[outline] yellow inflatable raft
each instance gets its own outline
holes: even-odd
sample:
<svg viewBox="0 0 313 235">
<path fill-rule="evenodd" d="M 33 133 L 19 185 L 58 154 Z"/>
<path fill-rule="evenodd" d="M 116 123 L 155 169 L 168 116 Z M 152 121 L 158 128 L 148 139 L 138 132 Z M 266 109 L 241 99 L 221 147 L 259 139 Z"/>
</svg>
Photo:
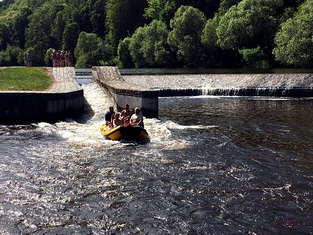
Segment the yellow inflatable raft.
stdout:
<svg viewBox="0 0 313 235">
<path fill-rule="evenodd" d="M 100 127 L 100 129 L 101 133 L 107 138 L 111 140 L 117 140 L 134 141 L 138 141 L 149 140 L 149 136 L 147 132 L 144 128 L 140 126 L 126 125 L 119 126 L 112 129 L 110 129 L 105 124 Z"/>
</svg>

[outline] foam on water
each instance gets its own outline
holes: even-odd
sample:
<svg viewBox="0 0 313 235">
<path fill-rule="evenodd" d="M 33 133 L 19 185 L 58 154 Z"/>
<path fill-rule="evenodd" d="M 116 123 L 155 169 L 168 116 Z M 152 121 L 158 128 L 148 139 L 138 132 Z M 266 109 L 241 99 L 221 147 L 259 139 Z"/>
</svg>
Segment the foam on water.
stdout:
<svg viewBox="0 0 313 235">
<path fill-rule="evenodd" d="M 312 102 L 303 101 L 280 102 L 275 100 L 266 102 L 245 98 L 173 99 L 160 101 L 160 119 L 145 119 L 145 127 L 151 138 L 151 143 L 144 145 L 138 145 L 105 140 L 98 129 L 103 124 L 103 116 L 110 103 L 100 87 L 96 83 L 83 86 L 88 108 L 81 120 L 68 120 L 54 124 L 42 123 L 25 126 L 0 126 L 0 231 L 9 234 L 132 234 L 136 233 L 151 234 L 232 234 L 278 234 L 297 233 L 308 234 L 312 229 L 312 169 L 310 164 L 312 160 Z"/>
</svg>

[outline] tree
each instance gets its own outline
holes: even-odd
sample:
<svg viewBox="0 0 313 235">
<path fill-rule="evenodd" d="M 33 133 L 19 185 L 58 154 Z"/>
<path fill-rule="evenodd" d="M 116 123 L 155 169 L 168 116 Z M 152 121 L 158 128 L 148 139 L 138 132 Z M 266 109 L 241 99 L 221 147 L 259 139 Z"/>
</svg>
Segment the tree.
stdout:
<svg viewBox="0 0 313 235">
<path fill-rule="evenodd" d="M 273 39 L 278 27 L 278 20 L 275 14 L 275 10 L 283 4 L 283 0 L 243 0 L 237 5 L 232 6 L 221 18 L 217 31 L 218 43 L 223 49 L 236 49 L 255 48 L 259 46 L 265 51 L 271 51 L 273 47 Z"/>
<path fill-rule="evenodd" d="M 146 6 L 146 0 L 107 0 L 106 5 L 106 21 L 107 33 L 106 38 L 110 48 L 112 48 L 112 54 L 116 55 L 118 45 L 120 40 L 122 40 L 127 37 L 133 34 L 135 30 L 138 26 L 143 25 L 144 20 L 143 19 L 143 13 Z"/>
<path fill-rule="evenodd" d="M 290 65 L 297 67 L 313 67 L 313 29 L 312 25 L 313 19 L 313 3 L 311 0 L 307 0 L 306 2 L 301 5 L 296 13 L 293 18 L 288 19 L 285 23 L 282 24 L 280 29 L 275 38 L 276 47 L 274 48 L 273 52 L 275 55 L 276 60 L 285 64 Z"/>
<path fill-rule="evenodd" d="M 63 50 L 68 51 L 74 52 L 77 42 L 78 37 L 79 35 L 78 26 L 76 22 L 68 22 L 65 27 L 63 32 L 62 41 L 63 39 L 62 46 Z"/>
<path fill-rule="evenodd" d="M 90 19 L 92 27 L 92 32 L 103 38 L 104 38 L 105 33 L 106 29 L 105 24 L 105 4 L 106 0 L 90 0 L 91 5 L 90 14 Z"/>
<path fill-rule="evenodd" d="M 171 20 L 170 25 L 172 29 L 169 34 L 168 39 L 168 43 L 176 54 L 177 55 L 177 59 L 183 63 L 183 65 L 192 67 L 201 65 L 200 64 L 203 53 L 201 42 L 201 33 L 206 22 L 206 18 L 204 14 L 198 9 L 188 6 L 181 6 L 177 11 L 173 19 Z"/>
<path fill-rule="evenodd" d="M 162 21 L 168 24 L 169 24 L 170 20 L 174 15 L 177 9 L 177 7 L 175 1 L 167 0 L 147 0 L 149 6 L 145 9 L 145 13 L 144 16 L 153 20 L 157 20 Z"/>
<path fill-rule="evenodd" d="M 7 44 L 10 44 L 11 42 L 10 33 L 8 28 L 5 24 L 1 22 L 0 25 L 0 51 L 5 50 L 7 46 Z"/>
<path fill-rule="evenodd" d="M 161 21 L 154 20 L 150 24 L 143 27 L 139 27 L 132 36 L 129 48 L 131 56 L 137 68 L 138 67 L 148 67 L 157 66 L 162 67 L 166 66 L 169 60 L 169 47 L 167 44 L 168 31 L 165 23 Z"/>
<path fill-rule="evenodd" d="M 130 53 L 129 45 L 130 46 L 131 39 L 130 37 L 126 37 L 123 41 L 120 41 L 118 48 L 118 53 L 117 51 L 118 57 L 118 63 L 119 67 L 125 68 L 129 68 L 134 67 L 134 61 L 133 63 Z"/>
<path fill-rule="evenodd" d="M 219 14 L 223 15 L 224 14 L 229 10 L 229 8 L 233 6 L 234 5 L 238 4 L 241 0 L 221 0 L 220 5 L 218 10 Z"/>
<path fill-rule="evenodd" d="M 27 27 L 29 23 L 28 17 L 30 16 L 32 12 L 31 11 L 28 7 L 22 7 L 15 16 L 9 23 L 11 31 L 12 39 L 13 44 L 21 48 L 24 48 L 25 44 L 25 32 Z"/>
<path fill-rule="evenodd" d="M 74 53 L 77 61 L 76 64 L 77 67 L 91 67 L 95 65 L 99 65 L 100 64 L 100 60 L 102 57 L 101 49 L 102 43 L 102 41 L 96 34 L 92 33 L 80 32 L 76 47 Z"/>
<path fill-rule="evenodd" d="M 58 41 L 53 40 L 52 33 L 52 26 L 54 25 L 56 17 L 58 12 L 62 11 L 65 5 L 47 2 L 41 6 L 43 7 L 38 8 L 29 18 L 30 22 L 29 21 L 29 26 L 26 31 L 26 48 L 34 48 L 33 59 L 34 64 L 40 65 L 44 65 L 44 59 L 45 53 L 48 48 L 56 48 L 60 46 Z"/>
<path fill-rule="evenodd" d="M 247 67 L 258 68 L 269 68 L 270 66 L 268 59 L 267 61 L 267 55 L 258 47 L 256 48 L 248 49 L 244 49 L 239 51 L 242 56 L 244 63 Z"/>
<path fill-rule="evenodd" d="M 0 64 L 3 65 L 9 66 L 24 65 L 24 59 L 23 50 L 18 47 L 14 46 L 8 45 L 5 51 L 0 51 Z"/>
</svg>

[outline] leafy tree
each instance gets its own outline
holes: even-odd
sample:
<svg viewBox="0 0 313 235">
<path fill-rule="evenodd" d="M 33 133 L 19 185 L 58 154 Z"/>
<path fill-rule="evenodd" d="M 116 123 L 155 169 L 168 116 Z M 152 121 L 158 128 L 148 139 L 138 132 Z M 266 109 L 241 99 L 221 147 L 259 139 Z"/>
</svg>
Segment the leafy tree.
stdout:
<svg viewBox="0 0 313 235">
<path fill-rule="evenodd" d="M 313 19 L 313 3 L 311 0 L 307 0 L 306 2 L 301 5 L 299 9 L 296 13 L 293 18 L 288 19 L 285 23 L 281 25 L 281 28 L 277 34 L 275 39 L 276 47 L 273 51 L 276 57 L 276 60 L 285 64 L 290 65 L 297 67 L 313 67 L 313 29 L 312 25 Z"/>
<path fill-rule="evenodd" d="M 63 50 L 68 51 L 74 52 L 79 34 L 78 27 L 77 23 L 73 22 L 68 22 L 70 23 L 67 23 L 64 29 L 62 39 L 63 40 L 62 45 Z"/>
<path fill-rule="evenodd" d="M 15 16 L 9 23 L 11 31 L 12 39 L 13 44 L 16 45 L 21 48 L 24 48 L 25 44 L 25 32 L 27 27 L 29 23 L 28 17 L 30 16 L 32 12 L 31 11 L 28 7 L 24 7 L 20 9 Z"/>
<path fill-rule="evenodd" d="M 217 35 L 216 30 L 219 24 L 220 18 L 217 14 L 213 19 L 208 19 L 203 30 L 201 37 L 201 42 L 209 49 L 214 49 L 214 48 L 218 47 L 217 41 L 218 39 Z"/>
<path fill-rule="evenodd" d="M 143 27 L 139 27 L 132 36 L 129 48 L 131 56 L 136 66 L 136 67 L 157 66 L 166 66 L 168 62 L 169 56 L 169 51 L 167 43 L 168 31 L 165 23 L 161 21 L 153 20 L 150 24 Z"/>
<path fill-rule="evenodd" d="M 14 46 L 8 45 L 5 51 L 0 51 L 0 64 L 2 65 L 9 66 L 24 65 L 24 61 L 23 50 L 18 47 Z"/>
<path fill-rule="evenodd" d="M 182 62 L 186 66 L 199 66 L 203 53 L 201 42 L 201 33 L 206 22 L 206 18 L 204 14 L 198 9 L 188 6 L 181 6 L 176 12 L 174 17 L 170 23 L 172 30 L 169 34 L 168 38 L 168 42 L 172 49 L 176 54 L 178 60 Z"/>
<path fill-rule="evenodd" d="M 143 19 L 143 12 L 147 5 L 146 0 L 106 0 L 106 20 L 107 34 L 106 36 L 107 42 L 112 49 L 113 54 L 116 54 L 119 41 L 132 34 L 138 26 L 143 24 L 144 20 Z"/>
<path fill-rule="evenodd" d="M 215 13 L 219 7 L 221 0 L 191 0 L 193 1 L 187 0 L 182 1 L 184 2 L 183 5 L 189 5 L 195 8 L 199 9 L 204 13 L 207 18 L 213 18 L 213 17 Z"/>
<path fill-rule="evenodd" d="M 10 33 L 8 28 L 5 24 L 0 22 L 0 51 L 5 50 L 7 46 L 7 44 L 10 44 L 11 42 Z"/>
<path fill-rule="evenodd" d="M 175 1 L 167 0 L 147 0 L 148 4 L 148 6 L 145 10 L 145 12 L 144 16 L 153 20 L 157 20 L 165 22 L 169 24 L 170 20 L 174 15 L 177 9 L 177 7 Z"/>
<path fill-rule="evenodd" d="M 217 40 L 218 40 L 216 30 L 219 24 L 220 18 L 219 14 L 216 14 L 214 18 L 212 19 L 208 19 L 202 33 L 201 40 L 202 43 L 204 48 L 204 53 L 205 57 L 204 59 L 205 63 L 203 65 L 207 67 L 238 67 L 241 63 L 238 52 L 233 50 L 229 50 L 223 49 L 218 45 Z"/>
<path fill-rule="evenodd" d="M 44 61 L 46 66 L 50 66 L 52 65 L 51 56 L 52 53 L 54 49 L 55 50 L 54 48 L 51 48 L 47 49 L 47 50 L 45 54 Z"/>
<path fill-rule="evenodd" d="M 278 27 L 278 21 L 275 15 L 275 9 L 283 4 L 283 0 L 243 0 L 237 5 L 232 6 L 221 18 L 219 25 L 217 29 L 218 43 L 223 49 L 234 49 L 255 48 L 259 46 L 264 50 L 270 50 L 273 46 L 273 39 Z"/>
<path fill-rule="evenodd" d="M 213 66 L 221 62 L 217 59 L 222 52 L 222 49 L 218 46 L 217 42 L 218 38 L 217 39 L 216 29 L 218 26 L 220 18 L 217 14 L 213 19 L 208 19 L 203 30 L 201 37 L 201 41 L 204 46 L 206 57 L 207 66 L 209 65 Z"/>
<path fill-rule="evenodd" d="M 57 48 L 61 48 L 62 42 L 63 33 L 67 20 L 68 17 L 66 15 L 63 10 L 56 13 L 56 17 L 52 26 L 51 31 L 51 37 L 53 41 L 53 45 Z"/>
<path fill-rule="evenodd" d="M 134 67 L 134 61 L 133 63 L 130 53 L 129 45 L 130 46 L 131 39 L 130 37 L 126 37 L 123 41 L 120 41 L 118 48 L 118 53 L 117 51 L 118 56 L 119 66 L 123 68 L 129 68 Z"/>
<path fill-rule="evenodd" d="M 244 49 L 239 51 L 242 56 L 243 59 L 245 64 L 247 67 L 260 68 L 269 68 L 270 66 L 267 55 L 259 48 L 261 47 L 257 47 L 257 48 L 248 49 Z"/>
<path fill-rule="evenodd" d="M 224 14 L 229 10 L 229 8 L 233 6 L 234 5 L 238 4 L 241 0 L 221 0 L 220 5 L 218 10 L 219 14 L 223 15 Z"/>
<path fill-rule="evenodd" d="M 77 40 L 77 45 L 74 52 L 77 61 L 76 64 L 77 67 L 91 67 L 95 65 L 99 65 L 100 64 L 100 60 L 102 57 L 101 49 L 102 43 L 102 41 L 96 34 L 92 33 L 81 32 L 79 35 L 78 42 Z"/>
<path fill-rule="evenodd" d="M 106 29 L 105 24 L 105 16 L 106 18 L 105 11 L 105 4 L 106 0 L 90 0 L 91 7 L 90 12 L 90 20 L 92 27 L 92 32 L 103 38 L 105 34 Z"/>
<path fill-rule="evenodd" d="M 34 64 L 40 65 L 44 64 L 44 58 L 46 50 L 51 47 L 55 48 L 59 46 L 59 43 L 54 40 L 51 34 L 52 30 L 52 27 L 57 16 L 57 13 L 63 10 L 64 5 L 60 4 L 54 4 L 48 2 L 39 8 L 29 17 L 30 21 L 29 26 L 26 31 L 26 48 L 34 48 L 33 58 Z"/>
</svg>

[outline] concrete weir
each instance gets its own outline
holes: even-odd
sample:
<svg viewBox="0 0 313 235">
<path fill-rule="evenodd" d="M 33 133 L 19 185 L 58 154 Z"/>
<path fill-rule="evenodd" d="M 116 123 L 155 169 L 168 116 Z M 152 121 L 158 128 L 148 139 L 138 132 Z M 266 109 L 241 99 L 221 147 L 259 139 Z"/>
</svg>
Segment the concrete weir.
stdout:
<svg viewBox="0 0 313 235">
<path fill-rule="evenodd" d="M 115 67 L 93 67 L 93 76 L 111 95 L 114 99 L 117 107 L 121 110 L 128 102 L 131 106 L 138 106 L 142 107 L 143 114 L 147 117 L 158 117 L 158 97 L 183 96 L 215 95 L 220 96 L 265 96 L 288 97 L 313 97 L 313 74 L 309 73 L 289 74 L 196 74 L 192 74 L 168 75 L 164 74 L 158 75 L 125 75 L 121 76 L 120 71 Z"/>
<path fill-rule="evenodd" d="M 136 106 L 141 107 L 142 113 L 145 117 L 150 118 L 158 118 L 158 101 L 159 91 L 154 90 L 146 88 L 125 82 L 122 77 L 117 67 L 112 67 L 106 66 L 102 67 L 98 67 L 94 66 L 92 71 L 94 79 L 101 84 L 104 89 L 113 97 L 115 104 L 118 110 L 122 110 L 127 103 L 133 110 Z"/>
<path fill-rule="evenodd" d="M 191 74 L 169 75 L 126 75 L 122 78 L 129 83 L 139 86 L 149 87 L 150 89 L 159 90 L 159 97 L 180 96 L 214 95 L 223 96 L 255 96 L 298 97 L 313 97 L 313 74 L 308 73 L 290 74 L 273 74 L 266 73 L 262 74 Z"/>
<path fill-rule="evenodd" d="M 74 118 L 79 116 L 83 113 L 84 107 L 84 101 L 83 90 L 75 80 L 75 71 L 73 67 L 66 68 L 48 68 L 49 72 L 53 74 L 54 83 L 48 90 L 42 91 L 0 91 L 0 124 L 27 124 L 37 122 L 49 122 L 51 123 L 68 118 Z"/>
</svg>

